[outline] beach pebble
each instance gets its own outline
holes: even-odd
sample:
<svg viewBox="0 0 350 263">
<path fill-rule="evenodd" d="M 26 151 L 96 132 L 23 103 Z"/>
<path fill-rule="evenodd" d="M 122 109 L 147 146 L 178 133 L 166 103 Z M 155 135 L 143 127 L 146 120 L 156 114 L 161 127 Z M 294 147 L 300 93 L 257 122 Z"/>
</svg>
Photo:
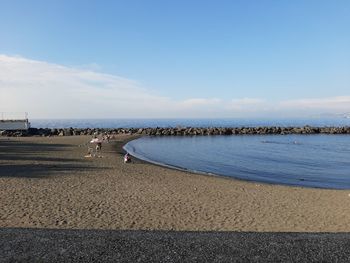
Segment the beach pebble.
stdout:
<svg viewBox="0 0 350 263">
<path fill-rule="evenodd" d="M 65 220 L 57 220 L 56 222 L 56 226 L 58 224 L 59 225 L 63 225 L 67 224 L 67 221 Z"/>
</svg>

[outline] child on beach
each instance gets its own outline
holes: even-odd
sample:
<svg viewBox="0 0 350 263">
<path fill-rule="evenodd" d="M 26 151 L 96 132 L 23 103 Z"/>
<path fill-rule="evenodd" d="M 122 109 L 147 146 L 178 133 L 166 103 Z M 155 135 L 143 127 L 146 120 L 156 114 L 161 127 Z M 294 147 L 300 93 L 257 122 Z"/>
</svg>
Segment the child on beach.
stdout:
<svg viewBox="0 0 350 263">
<path fill-rule="evenodd" d="M 93 157 L 93 148 L 92 147 L 88 147 L 88 150 L 87 155 L 84 156 L 85 158 L 89 158 Z"/>
<path fill-rule="evenodd" d="M 102 142 L 98 142 L 96 145 L 96 151 L 100 152 L 102 148 Z"/>
<path fill-rule="evenodd" d="M 131 158 L 129 154 L 130 153 L 126 153 L 124 157 L 124 163 L 127 163 L 131 162 Z"/>
</svg>

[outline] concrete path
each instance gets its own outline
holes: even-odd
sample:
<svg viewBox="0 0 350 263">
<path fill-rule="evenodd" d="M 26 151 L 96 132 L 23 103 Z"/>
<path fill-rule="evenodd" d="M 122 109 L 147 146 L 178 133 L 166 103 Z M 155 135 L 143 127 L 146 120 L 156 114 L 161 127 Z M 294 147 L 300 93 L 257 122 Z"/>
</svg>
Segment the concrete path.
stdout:
<svg viewBox="0 0 350 263">
<path fill-rule="evenodd" d="M 0 233 L 0 262 L 249 262 L 350 262 L 350 234 L 344 233 L 252 233 L 228 232 L 182 232 L 146 231 L 72 230 L 24 229 L 12 228 L 1 228 Z"/>
</svg>

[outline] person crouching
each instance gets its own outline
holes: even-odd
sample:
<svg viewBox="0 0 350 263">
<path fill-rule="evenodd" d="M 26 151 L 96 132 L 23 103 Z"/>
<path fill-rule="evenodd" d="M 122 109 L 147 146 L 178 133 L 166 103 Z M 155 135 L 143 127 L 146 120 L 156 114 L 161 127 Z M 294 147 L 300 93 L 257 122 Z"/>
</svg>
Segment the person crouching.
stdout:
<svg viewBox="0 0 350 263">
<path fill-rule="evenodd" d="M 128 163 L 131 162 L 131 157 L 129 153 L 126 153 L 124 157 L 124 163 Z"/>
</svg>

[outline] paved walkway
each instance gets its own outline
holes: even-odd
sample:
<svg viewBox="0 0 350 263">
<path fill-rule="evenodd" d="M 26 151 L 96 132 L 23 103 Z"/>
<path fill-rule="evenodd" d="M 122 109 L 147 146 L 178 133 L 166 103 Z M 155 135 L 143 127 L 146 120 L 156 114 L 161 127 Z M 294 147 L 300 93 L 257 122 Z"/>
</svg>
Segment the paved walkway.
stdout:
<svg viewBox="0 0 350 263">
<path fill-rule="evenodd" d="M 344 233 L 331 234 L 327 233 L 250 233 L 228 232 L 175 232 L 151 231 L 70 230 L 26 229 L 8 228 L 1 228 L 0 233 L 0 262 L 249 262 L 350 262 L 350 234 Z"/>
</svg>

